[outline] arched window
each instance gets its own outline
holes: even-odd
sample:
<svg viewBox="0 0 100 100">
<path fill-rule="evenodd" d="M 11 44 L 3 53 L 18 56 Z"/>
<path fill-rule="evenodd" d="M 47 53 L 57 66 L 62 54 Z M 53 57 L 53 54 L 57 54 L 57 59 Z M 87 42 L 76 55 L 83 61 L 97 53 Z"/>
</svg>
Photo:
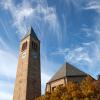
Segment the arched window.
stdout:
<svg viewBox="0 0 100 100">
<path fill-rule="evenodd" d="M 22 52 L 23 51 L 27 49 L 27 40 L 24 44 L 23 42 L 22 48 Z"/>
<path fill-rule="evenodd" d="M 36 52 L 38 47 L 37 43 L 32 41 L 32 47 Z"/>
</svg>

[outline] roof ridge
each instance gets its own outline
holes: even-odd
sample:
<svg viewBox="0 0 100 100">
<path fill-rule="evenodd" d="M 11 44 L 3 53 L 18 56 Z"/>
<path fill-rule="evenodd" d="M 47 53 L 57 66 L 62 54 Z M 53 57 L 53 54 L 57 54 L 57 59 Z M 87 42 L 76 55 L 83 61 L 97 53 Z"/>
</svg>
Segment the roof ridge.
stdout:
<svg viewBox="0 0 100 100">
<path fill-rule="evenodd" d="M 88 73 L 86 73 L 77 67 L 67 62 L 66 61 L 66 66 L 67 68 L 67 64 L 71 66 L 71 67 L 76 69 L 86 74 Z"/>
<path fill-rule="evenodd" d="M 65 63 L 66 67 L 66 73 L 67 71 L 67 62 Z M 67 77 L 67 72 L 66 75 Z"/>
<path fill-rule="evenodd" d="M 87 74 L 76 67 L 71 64 L 70 64 L 66 62 L 67 63 L 64 63 L 62 67 L 55 73 L 49 81 L 50 82 L 64 77 L 71 76 L 83 76 L 87 75 Z"/>
</svg>

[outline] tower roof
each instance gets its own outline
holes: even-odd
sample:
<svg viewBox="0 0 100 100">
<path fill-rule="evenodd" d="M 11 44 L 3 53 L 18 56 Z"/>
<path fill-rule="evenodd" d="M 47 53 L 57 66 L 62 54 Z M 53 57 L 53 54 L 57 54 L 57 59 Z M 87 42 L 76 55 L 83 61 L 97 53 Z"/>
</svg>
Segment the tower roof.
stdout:
<svg viewBox="0 0 100 100">
<path fill-rule="evenodd" d="M 80 70 L 72 65 L 68 63 L 66 63 L 60 68 L 61 69 L 57 71 L 54 76 L 50 79 L 48 83 L 56 80 L 64 77 L 73 76 L 84 76 L 88 75 L 84 72 Z"/>
<path fill-rule="evenodd" d="M 23 40 L 24 39 L 30 35 L 32 35 L 34 38 L 35 39 L 39 41 L 38 37 L 37 37 L 35 32 L 34 31 L 32 27 L 30 27 L 30 28 L 23 38 L 20 40 Z"/>
</svg>

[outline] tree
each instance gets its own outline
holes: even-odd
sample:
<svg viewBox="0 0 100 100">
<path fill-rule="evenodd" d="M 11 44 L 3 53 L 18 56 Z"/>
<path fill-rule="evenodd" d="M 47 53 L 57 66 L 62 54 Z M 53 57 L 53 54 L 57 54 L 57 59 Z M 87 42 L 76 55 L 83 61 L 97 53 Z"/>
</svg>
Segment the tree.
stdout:
<svg viewBox="0 0 100 100">
<path fill-rule="evenodd" d="M 63 94 L 63 99 L 65 100 L 69 99 L 67 100 L 72 100 L 70 99 L 75 100 L 80 99 L 82 95 L 81 96 L 81 91 L 78 83 L 71 82 L 68 82 L 67 86 L 66 84 L 66 91 L 64 96 Z"/>
<path fill-rule="evenodd" d="M 98 80 L 94 82 L 94 84 L 96 88 L 96 92 L 95 93 L 97 100 L 100 100 L 100 80 Z"/>
<path fill-rule="evenodd" d="M 61 87 L 59 86 L 52 92 L 51 93 L 47 92 L 46 93 L 45 95 L 38 98 L 36 99 L 39 100 L 100 100 L 100 80 L 97 81 L 92 78 L 92 77 L 89 76 L 85 78 L 81 83 L 69 82 L 68 82 L 66 86 Z"/>
<path fill-rule="evenodd" d="M 65 87 L 58 86 L 55 91 L 54 90 L 51 94 L 50 100 L 54 100 L 55 97 L 55 100 L 62 100 L 61 96 L 65 93 L 66 89 Z"/>
<path fill-rule="evenodd" d="M 94 84 L 94 79 L 92 77 L 88 76 L 89 77 L 85 77 L 87 78 L 81 82 L 81 85 L 80 85 L 83 97 L 88 100 L 88 99 L 91 100 L 95 100 L 96 96 L 95 94 L 96 92 L 96 88 Z"/>
</svg>

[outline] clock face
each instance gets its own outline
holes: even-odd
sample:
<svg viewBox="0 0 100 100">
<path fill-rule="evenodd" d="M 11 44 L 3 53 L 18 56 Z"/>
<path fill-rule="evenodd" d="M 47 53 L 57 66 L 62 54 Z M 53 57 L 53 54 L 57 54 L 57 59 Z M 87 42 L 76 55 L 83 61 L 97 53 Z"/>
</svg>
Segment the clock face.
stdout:
<svg viewBox="0 0 100 100">
<path fill-rule="evenodd" d="M 22 54 L 22 58 L 23 60 L 26 56 L 26 52 L 23 52 Z"/>
</svg>

